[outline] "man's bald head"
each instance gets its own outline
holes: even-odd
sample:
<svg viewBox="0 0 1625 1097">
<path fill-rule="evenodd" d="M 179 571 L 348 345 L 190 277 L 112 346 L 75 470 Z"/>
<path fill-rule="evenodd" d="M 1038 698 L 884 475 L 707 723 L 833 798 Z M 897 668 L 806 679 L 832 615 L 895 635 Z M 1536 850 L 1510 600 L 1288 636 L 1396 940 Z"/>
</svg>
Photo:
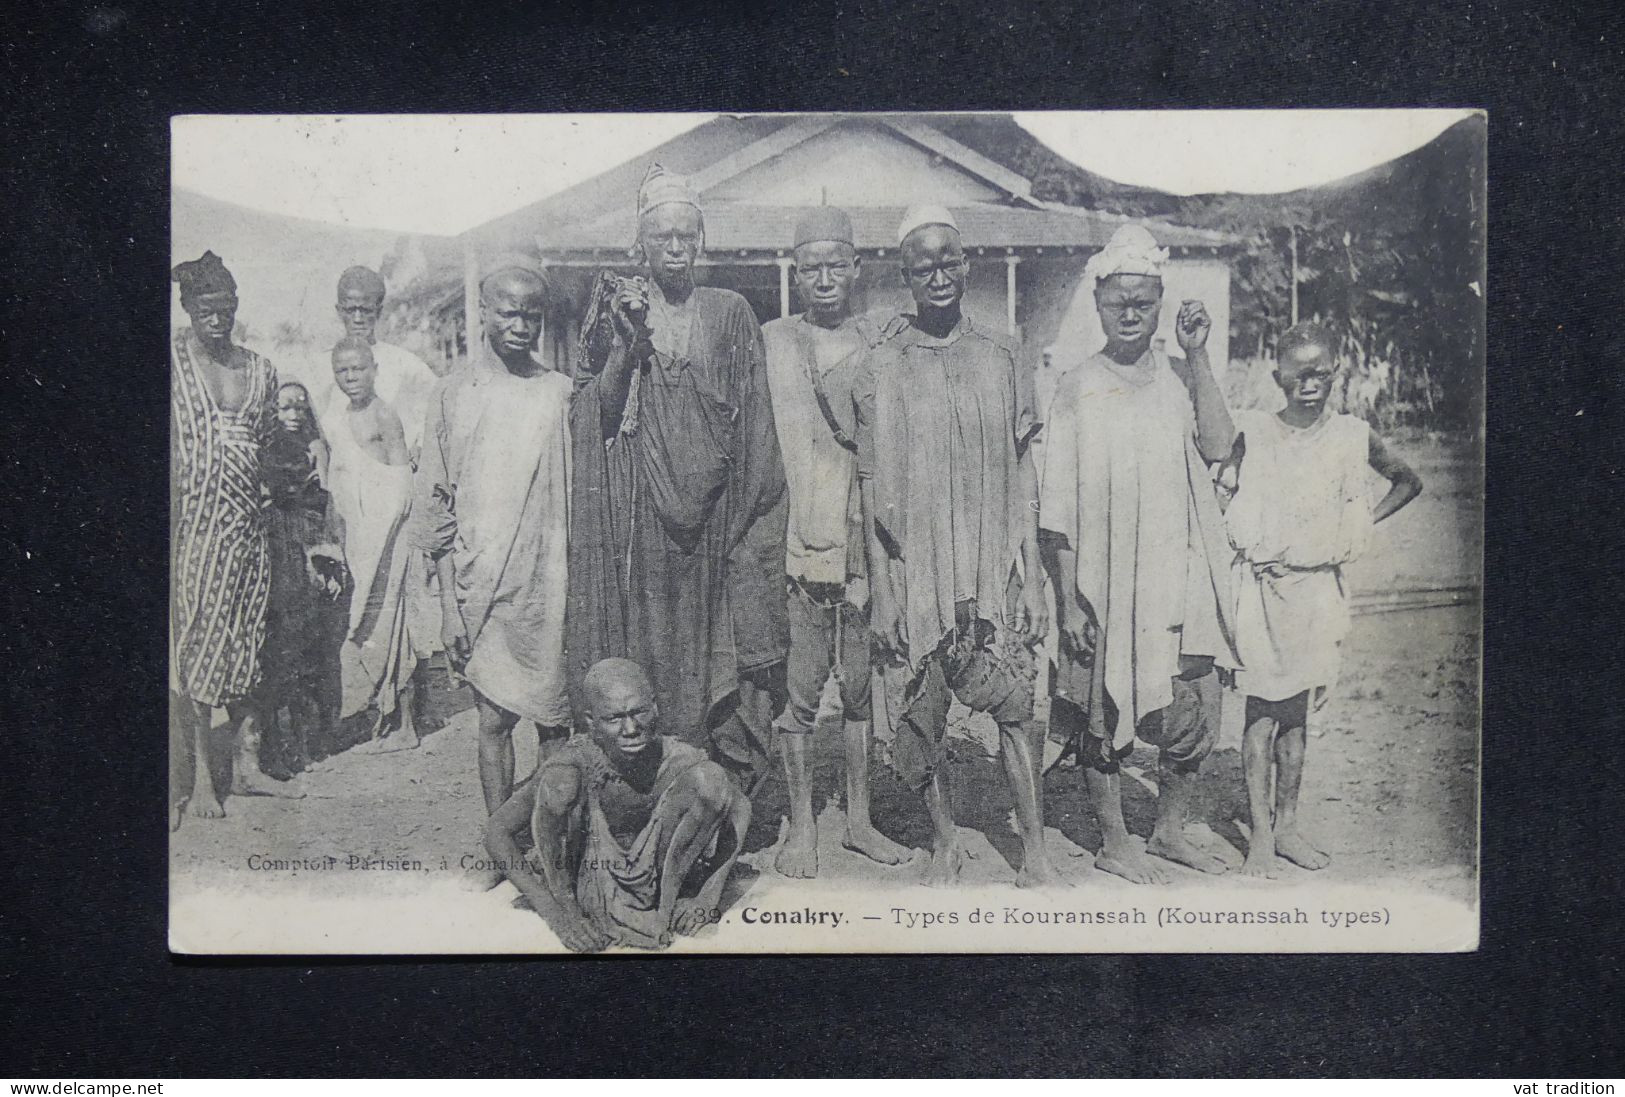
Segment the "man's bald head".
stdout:
<svg viewBox="0 0 1625 1097">
<path fill-rule="evenodd" d="M 589 706 L 603 698 L 606 692 L 611 692 L 621 689 L 634 689 L 652 696 L 653 687 L 647 674 L 640 664 L 625 658 L 607 658 L 600 661 L 588 670 L 583 682 L 583 689 Z"/>
</svg>

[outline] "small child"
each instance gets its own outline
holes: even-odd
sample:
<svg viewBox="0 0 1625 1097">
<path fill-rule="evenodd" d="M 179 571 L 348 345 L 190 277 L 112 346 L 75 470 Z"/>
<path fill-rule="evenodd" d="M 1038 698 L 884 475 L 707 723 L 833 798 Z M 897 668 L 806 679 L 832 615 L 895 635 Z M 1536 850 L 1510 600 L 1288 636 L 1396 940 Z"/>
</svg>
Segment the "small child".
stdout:
<svg viewBox="0 0 1625 1097">
<path fill-rule="evenodd" d="M 331 561 L 319 553 L 332 540 L 326 522 L 328 495 L 320 483 L 327 459 L 326 447 L 316 427 L 308 390 L 296 381 L 282 384 L 275 395 L 278 428 L 262 449 L 262 473 L 272 502 L 266 518 L 271 564 L 271 589 L 268 609 L 265 669 L 268 709 L 281 764 L 294 773 L 309 767 L 311 732 L 325 730 L 330 722 L 330 681 L 337 666 L 337 641 L 332 622 L 332 603 L 341 589 L 337 576 L 317 570 Z"/>
<path fill-rule="evenodd" d="M 1275 414 L 1253 410 L 1234 414 L 1238 437 L 1229 465 L 1240 464 L 1237 488 L 1224 517 L 1237 556 L 1233 568 L 1236 641 L 1245 668 L 1237 672 L 1237 685 L 1247 696 L 1242 760 L 1253 826 L 1243 874 L 1274 877 L 1277 855 L 1305 869 L 1322 869 L 1331 859 L 1298 832 L 1296 814 L 1311 700 L 1318 709 L 1337 679 L 1341 643 L 1351 624 L 1341 567 L 1366 549 L 1371 527 L 1412 501 L 1422 489 L 1421 479 L 1360 418 L 1327 410 L 1337 366 L 1335 341 L 1323 326 L 1301 322 L 1281 336 L 1274 378 L 1286 397 L 1286 408 Z M 1368 467 L 1392 485 L 1373 511 L 1368 496 Z M 1269 796 L 1274 775 L 1273 812 Z"/>
</svg>

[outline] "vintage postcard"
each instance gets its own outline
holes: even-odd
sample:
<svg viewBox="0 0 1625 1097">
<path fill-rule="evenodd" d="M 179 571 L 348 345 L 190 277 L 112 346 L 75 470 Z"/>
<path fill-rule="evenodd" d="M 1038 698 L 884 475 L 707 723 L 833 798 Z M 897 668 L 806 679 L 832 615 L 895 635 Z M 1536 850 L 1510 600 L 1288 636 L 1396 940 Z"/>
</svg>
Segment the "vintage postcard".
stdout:
<svg viewBox="0 0 1625 1097">
<path fill-rule="evenodd" d="M 176 117 L 172 122 L 170 948 L 189 954 L 988 952 L 1442 952 L 1477 948 L 1487 120 L 1474 110 L 1369 111 Z"/>
</svg>

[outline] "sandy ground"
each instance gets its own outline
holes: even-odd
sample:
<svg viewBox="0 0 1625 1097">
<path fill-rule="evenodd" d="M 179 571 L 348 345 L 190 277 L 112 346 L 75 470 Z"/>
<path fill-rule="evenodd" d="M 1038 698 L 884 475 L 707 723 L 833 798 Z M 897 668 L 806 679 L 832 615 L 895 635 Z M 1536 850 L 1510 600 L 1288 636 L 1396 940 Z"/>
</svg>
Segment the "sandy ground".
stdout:
<svg viewBox="0 0 1625 1097">
<path fill-rule="evenodd" d="M 405 951 L 553 950 L 557 941 L 534 914 L 515 907 L 511 885 L 483 895 L 460 891 L 458 865 L 479 850 L 480 802 L 475 763 L 475 727 L 465 690 L 433 696 L 434 716 L 445 723 L 415 751 L 382 756 L 342 750 L 304 778 L 304 800 L 231 797 L 224 820 L 187 820 L 171 842 L 172 941 L 180 948 L 319 951 L 353 948 L 358 939 Z M 1214 878 L 1172 866 L 1173 888 L 1139 888 L 1092 868 L 1099 837 L 1075 768 L 1061 767 L 1046 782 L 1046 827 L 1052 854 L 1062 873 L 1091 904 L 1158 904 L 1157 892 L 1243 901 L 1376 888 L 1461 910 L 1476 906 L 1479 629 L 1477 605 L 1356 615 L 1338 691 L 1313 723 L 1301 799 L 1302 828 L 1334 859 L 1320 874 L 1287 868 L 1278 882 Z M 921 865 L 883 868 L 840 848 L 842 775 L 837 721 L 832 718 L 815 742 L 814 779 L 820 818 L 820 880 L 792 882 L 771 869 L 785 799 L 782 781 L 772 781 L 759 796 L 744 858 L 729 891 L 728 910 L 813 906 L 835 894 L 882 919 L 892 907 L 939 903 L 943 894 L 916 886 Z M 1380 529 L 1373 551 L 1352 571 L 1356 592 L 1477 583 L 1480 482 L 1465 456 L 1432 446 L 1402 447 L 1429 485 L 1422 499 Z M 1019 851 L 990 722 L 959 709 L 952 718 L 954 780 L 967 852 L 963 895 L 1010 903 Z M 1238 868 L 1245 848 L 1247 806 L 1240 767 L 1241 699 L 1227 694 L 1222 740 L 1206 766 L 1190 829 L 1191 838 Z M 874 816 L 880 828 L 907 845 L 924 846 L 930 835 L 921 805 L 882 767 L 875 767 Z M 1155 809 L 1155 752 L 1141 748 L 1125 769 L 1125 807 L 1131 833 L 1148 834 Z M 516 734 L 521 774 L 534 763 L 535 741 L 524 724 Z M 725 936 L 710 947 L 756 948 Z M 914 948 L 962 947 L 921 941 Z M 847 936 L 844 948 L 868 947 Z"/>
</svg>

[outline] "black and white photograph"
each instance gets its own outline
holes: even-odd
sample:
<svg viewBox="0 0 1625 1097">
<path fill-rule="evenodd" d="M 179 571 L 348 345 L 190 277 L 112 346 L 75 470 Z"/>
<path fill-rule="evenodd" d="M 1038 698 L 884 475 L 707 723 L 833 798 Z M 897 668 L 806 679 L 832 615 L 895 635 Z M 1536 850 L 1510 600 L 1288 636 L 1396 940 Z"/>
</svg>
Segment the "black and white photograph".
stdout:
<svg viewBox="0 0 1625 1097">
<path fill-rule="evenodd" d="M 179 115 L 171 121 L 169 947 L 195 955 L 973 953 L 1444 953 L 1478 948 L 1485 385 L 1486 114 L 1435 109 L 705 114 Z"/>
</svg>

